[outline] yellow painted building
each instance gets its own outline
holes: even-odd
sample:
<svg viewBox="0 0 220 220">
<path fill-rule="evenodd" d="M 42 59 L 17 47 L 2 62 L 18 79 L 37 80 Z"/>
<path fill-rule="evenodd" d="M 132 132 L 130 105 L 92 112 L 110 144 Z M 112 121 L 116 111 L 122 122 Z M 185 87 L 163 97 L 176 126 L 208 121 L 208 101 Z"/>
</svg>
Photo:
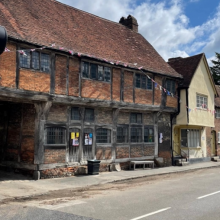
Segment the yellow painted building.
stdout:
<svg viewBox="0 0 220 220">
<path fill-rule="evenodd" d="M 183 157 L 187 158 L 190 162 L 211 160 L 210 158 L 214 152 L 211 148 L 211 130 L 214 126 L 215 112 L 215 107 L 214 100 L 217 93 L 206 58 L 204 54 L 199 54 L 194 56 L 185 58 L 178 57 L 169 59 L 169 63 L 173 69 L 182 75 L 184 79 L 178 90 L 179 102 L 179 113 L 176 118 L 176 122 L 173 124 L 172 145 L 174 158 Z"/>
</svg>

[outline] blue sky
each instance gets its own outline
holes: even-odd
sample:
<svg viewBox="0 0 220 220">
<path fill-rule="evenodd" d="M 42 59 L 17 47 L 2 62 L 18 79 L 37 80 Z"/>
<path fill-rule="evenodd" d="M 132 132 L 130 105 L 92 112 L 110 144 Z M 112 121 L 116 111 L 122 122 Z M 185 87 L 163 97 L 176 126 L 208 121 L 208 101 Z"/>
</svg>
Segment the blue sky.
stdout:
<svg viewBox="0 0 220 220">
<path fill-rule="evenodd" d="M 155 48 L 165 60 L 171 57 L 175 57 L 180 56 L 185 57 L 194 55 L 203 52 L 205 53 L 209 63 L 215 56 L 215 52 L 220 52 L 220 1 L 216 0 L 91 0 L 82 0 L 78 1 L 70 0 L 58 0 L 61 2 L 82 10 L 113 21 L 118 22 L 122 16 L 126 17 L 130 14 L 134 16 L 137 20 L 139 25 L 139 31 Z"/>
</svg>

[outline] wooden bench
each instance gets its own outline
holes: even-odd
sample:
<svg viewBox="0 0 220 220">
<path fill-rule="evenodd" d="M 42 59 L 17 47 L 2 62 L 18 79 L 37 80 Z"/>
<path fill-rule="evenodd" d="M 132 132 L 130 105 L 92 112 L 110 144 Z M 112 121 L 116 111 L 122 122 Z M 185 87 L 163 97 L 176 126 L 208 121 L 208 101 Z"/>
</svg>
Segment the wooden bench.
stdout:
<svg viewBox="0 0 220 220">
<path fill-rule="evenodd" d="M 136 164 L 143 164 L 143 169 L 145 169 L 145 164 L 153 165 L 152 166 L 153 169 L 154 167 L 154 161 L 130 161 L 130 170 L 131 168 L 131 164 L 135 165 L 134 166 L 134 170 L 135 170 Z"/>
</svg>

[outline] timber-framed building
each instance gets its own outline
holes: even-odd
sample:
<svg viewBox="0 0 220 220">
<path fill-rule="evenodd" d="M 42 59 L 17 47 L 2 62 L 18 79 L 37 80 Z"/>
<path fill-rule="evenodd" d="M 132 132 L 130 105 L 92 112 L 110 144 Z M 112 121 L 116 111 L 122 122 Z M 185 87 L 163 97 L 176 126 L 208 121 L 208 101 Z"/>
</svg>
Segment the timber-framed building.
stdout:
<svg viewBox="0 0 220 220">
<path fill-rule="evenodd" d="M 43 177 L 68 175 L 80 166 L 85 165 L 88 159 L 96 159 L 101 160 L 101 170 L 107 170 L 110 163 L 120 163 L 122 168 L 126 168 L 131 160 L 156 160 L 160 166 L 171 166 L 172 150 L 171 146 L 172 120 L 177 113 L 178 99 L 167 94 L 163 88 L 177 96 L 176 88 L 183 77 L 169 66 L 146 39 L 139 33 L 137 20 L 133 16 L 122 17 L 119 24 L 96 16 L 52 0 L 1 0 L 0 5 L 0 25 L 5 27 L 9 36 L 7 46 L 8 52 L 4 52 L 0 57 L 0 161 L 2 165 L 35 171 Z"/>
</svg>

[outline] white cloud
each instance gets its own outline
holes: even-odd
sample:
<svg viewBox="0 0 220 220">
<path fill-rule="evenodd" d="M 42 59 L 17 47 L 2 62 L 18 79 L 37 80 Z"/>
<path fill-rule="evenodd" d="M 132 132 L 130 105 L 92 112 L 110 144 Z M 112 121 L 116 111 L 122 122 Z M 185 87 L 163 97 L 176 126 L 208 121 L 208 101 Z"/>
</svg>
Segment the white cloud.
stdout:
<svg viewBox="0 0 220 220">
<path fill-rule="evenodd" d="M 92 0 L 94 1 L 86 0 L 75 1 L 69 0 L 59 0 L 64 3 L 96 15 L 113 21 L 118 22 L 122 16 L 126 17 L 130 14 L 134 16 L 137 20 L 139 25 L 139 31 L 155 48 L 166 61 L 170 57 L 177 56 L 181 56 L 185 57 L 189 55 L 193 55 L 202 51 L 206 52 L 207 57 L 211 57 L 220 47 L 220 8 L 219 6 L 217 12 L 213 17 L 205 23 L 195 27 L 189 27 L 189 18 L 184 13 L 184 7 L 181 0 L 174 0 L 170 1 L 162 0 L 158 3 L 152 0 L 146 0 L 137 6 L 137 0 L 122 0 L 124 1 L 116 0 Z M 190 0 L 194 2 L 199 0 Z"/>
</svg>

